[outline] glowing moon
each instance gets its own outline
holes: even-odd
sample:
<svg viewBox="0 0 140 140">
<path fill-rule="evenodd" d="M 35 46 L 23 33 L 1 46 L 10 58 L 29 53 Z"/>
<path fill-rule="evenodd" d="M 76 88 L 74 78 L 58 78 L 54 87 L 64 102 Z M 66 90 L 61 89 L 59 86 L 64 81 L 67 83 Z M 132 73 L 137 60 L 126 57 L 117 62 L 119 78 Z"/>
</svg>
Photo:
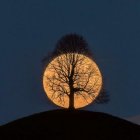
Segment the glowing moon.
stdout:
<svg viewBox="0 0 140 140">
<path fill-rule="evenodd" d="M 76 108 L 80 108 L 86 106 L 95 100 L 98 95 L 99 94 L 102 87 L 102 76 L 100 71 L 96 63 L 91 59 L 86 56 L 82 55 L 83 54 L 78 54 L 82 59 L 82 57 L 86 58 L 81 62 L 83 63 L 81 64 L 78 65 L 78 70 L 84 72 L 88 71 L 89 67 L 90 65 L 90 67 L 94 72 L 90 78 L 88 84 L 93 86 L 92 90 L 94 91 L 94 95 L 90 95 L 85 92 L 81 93 L 85 96 L 82 96 L 78 94 L 74 94 L 74 107 Z M 65 55 L 60 55 L 52 60 L 47 66 L 44 72 L 43 77 L 43 86 L 46 94 L 51 101 L 55 104 L 59 106 L 64 108 L 68 108 L 69 106 L 69 97 L 66 95 L 64 95 L 63 99 L 63 103 L 57 98 L 54 97 L 53 94 L 50 84 L 48 80 L 48 78 L 52 78 L 55 74 L 55 73 L 51 68 L 53 64 L 57 64 L 59 62 L 57 61 L 60 57 L 62 61 L 65 59 Z M 63 86 L 67 89 L 66 84 L 63 84 L 59 83 Z M 55 92 L 56 95 L 59 93 Z M 83 68 L 82 64 L 85 66 Z M 75 85 L 73 86 L 77 86 L 79 85 Z M 84 79 L 83 80 L 84 82 Z M 79 82 L 80 84 L 80 81 Z"/>
</svg>

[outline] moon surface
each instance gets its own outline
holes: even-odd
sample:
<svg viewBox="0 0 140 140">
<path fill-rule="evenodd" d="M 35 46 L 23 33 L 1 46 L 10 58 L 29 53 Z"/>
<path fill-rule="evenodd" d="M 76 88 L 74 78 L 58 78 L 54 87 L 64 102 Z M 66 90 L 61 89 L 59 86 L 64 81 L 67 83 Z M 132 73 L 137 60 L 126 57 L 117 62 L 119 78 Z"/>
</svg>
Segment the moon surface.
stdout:
<svg viewBox="0 0 140 140">
<path fill-rule="evenodd" d="M 89 80 L 88 84 L 90 85 L 94 85 L 92 90 L 94 91 L 94 95 L 90 95 L 86 93 L 83 93 L 84 96 L 79 95 L 75 94 L 74 95 L 74 106 L 77 110 L 77 108 L 81 108 L 86 106 L 93 102 L 99 94 L 101 90 L 102 86 L 102 76 L 100 71 L 97 65 L 93 60 L 88 57 L 83 55 L 84 54 L 77 54 L 81 57 L 85 57 L 84 61 L 82 62 L 84 65 L 84 67 L 80 67 L 80 64 L 78 67 L 79 71 L 87 71 L 89 66 L 94 70 L 94 74 L 92 76 Z M 55 72 L 50 70 L 52 65 L 53 64 L 57 64 L 57 60 L 60 56 L 62 58 L 60 59 L 65 59 L 65 57 L 64 55 L 60 55 L 55 58 L 49 63 L 45 69 L 43 76 L 43 84 L 44 90 L 46 94 L 51 101 L 58 106 L 65 108 L 68 108 L 69 106 L 69 97 L 66 95 L 63 96 L 63 104 L 58 98 L 54 98 L 53 96 L 54 92 L 52 92 L 49 81 L 48 81 L 46 77 L 52 78 L 55 74 Z M 63 84 L 64 87 L 67 85 Z M 55 94 L 57 95 L 57 91 Z"/>
</svg>

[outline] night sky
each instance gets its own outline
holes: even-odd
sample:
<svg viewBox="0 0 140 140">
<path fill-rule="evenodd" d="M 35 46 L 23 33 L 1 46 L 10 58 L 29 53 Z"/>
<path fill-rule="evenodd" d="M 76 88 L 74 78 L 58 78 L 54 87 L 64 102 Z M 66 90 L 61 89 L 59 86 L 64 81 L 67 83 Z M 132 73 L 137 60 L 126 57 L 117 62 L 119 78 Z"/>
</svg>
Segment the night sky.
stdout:
<svg viewBox="0 0 140 140">
<path fill-rule="evenodd" d="M 71 33 L 76 33 L 82 35 L 87 41 L 93 53 L 95 59 L 103 75 L 105 87 L 110 96 L 110 102 L 107 104 L 97 105 L 93 104 L 85 108 L 86 110 L 106 112 L 120 117 L 126 117 L 138 115 L 140 114 L 140 55 L 140 0 L 4 0 L 0 2 L 0 78 L 0 124 L 4 124 L 13 120 L 36 113 L 58 108 L 50 102 L 44 92 L 42 85 L 42 75 L 43 71 L 42 60 L 50 51 L 54 49 L 56 43 L 62 36 Z"/>
</svg>

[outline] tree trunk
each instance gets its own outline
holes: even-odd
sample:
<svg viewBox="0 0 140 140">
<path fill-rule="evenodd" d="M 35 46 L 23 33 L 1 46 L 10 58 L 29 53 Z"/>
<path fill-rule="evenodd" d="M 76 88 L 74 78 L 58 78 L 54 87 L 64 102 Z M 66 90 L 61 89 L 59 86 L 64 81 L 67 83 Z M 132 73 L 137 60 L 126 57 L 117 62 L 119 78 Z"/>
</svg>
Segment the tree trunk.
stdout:
<svg viewBox="0 0 140 140">
<path fill-rule="evenodd" d="M 69 108 L 70 110 L 74 110 L 74 83 L 73 79 L 74 71 L 74 67 L 72 64 L 71 76 L 70 74 L 69 81 L 70 92 L 69 99 Z"/>
<path fill-rule="evenodd" d="M 74 92 L 71 92 L 69 96 L 69 108 L 68 109 L 72 110 L 76 109 L 74 107 Z"/>
</svg>

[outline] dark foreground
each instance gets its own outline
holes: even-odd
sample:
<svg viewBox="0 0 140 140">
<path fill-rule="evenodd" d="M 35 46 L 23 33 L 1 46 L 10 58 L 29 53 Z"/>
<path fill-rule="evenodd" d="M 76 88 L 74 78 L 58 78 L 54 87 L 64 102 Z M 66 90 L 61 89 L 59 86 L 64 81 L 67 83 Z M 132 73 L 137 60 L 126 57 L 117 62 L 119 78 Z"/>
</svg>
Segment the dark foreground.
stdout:
<svg viewBox="0 0 140 140">
<path fill-rule="evenodd" d="M 107 114 L 102 113 L 76 110 L 77 111 L 59 110 L 53 110 L 55 111 L 50 111 L 33 115 L 7 124 L 0 127 L 0 140 L 8 140 L 6 139 L 15 140 L 28 140 L 28 139 L 32 140 L 36 139 L 41 140 L 46 140 L 59 139 L 64 140 L 62 139 L 68 140 L 66 139 L 79 140 L 81 139 L 90 140 L 140 140 L 140 126 Z"/>
</svg>

